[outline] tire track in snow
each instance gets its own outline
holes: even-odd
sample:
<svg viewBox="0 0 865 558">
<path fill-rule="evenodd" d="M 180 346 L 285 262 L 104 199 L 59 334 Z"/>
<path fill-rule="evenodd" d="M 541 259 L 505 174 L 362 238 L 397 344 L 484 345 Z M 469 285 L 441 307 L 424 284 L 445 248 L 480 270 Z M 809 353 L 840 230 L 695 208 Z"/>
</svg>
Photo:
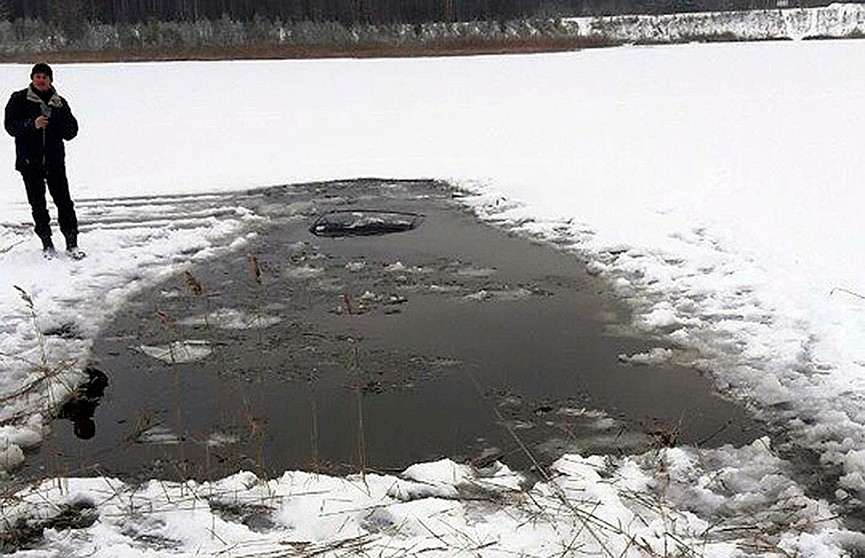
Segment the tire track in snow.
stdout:
<svg viewBox="0 0 865 558">
<path fill-rule="evenodd" d="M 13 220 L 0 223 L 0 266 L 3 270 L 0 297 L 0 405 L 0 468 L 7 469 L 23 460 L 22 448 L 38 444 L 42 437 L 42 425 L 80 382 L 91 340 L 107 318 L 133 293 L 191 264 L 240 246 L 260 217 L 245 204 L 247 194 L 206 195 L 81 200 L 77 202 L 81 233 L 81 244 L 89 256 L 81 261 L 72 261 L 62 255 L 50 262 L 42 258 L 37 237 L 31 232 L 28 215 L 21 211 L 12 212 Z M 55 237 L 61 246 L 63 242 L 54 222 Z"/>
</svg>

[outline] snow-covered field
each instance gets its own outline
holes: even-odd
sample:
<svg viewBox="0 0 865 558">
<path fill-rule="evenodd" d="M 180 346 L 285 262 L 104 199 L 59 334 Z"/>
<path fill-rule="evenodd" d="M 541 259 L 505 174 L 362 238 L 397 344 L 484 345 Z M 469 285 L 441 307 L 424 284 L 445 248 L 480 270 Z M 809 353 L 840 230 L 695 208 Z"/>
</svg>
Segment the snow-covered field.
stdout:
<svg viewBox="0 0 865 558">
<path fill-rule="evenodd" d="M 114 479 L 52 480 L 3 504 L 7 526 L 22 518 L 45 529 L 42 547 L 21 556 L 269 556 L 326 554 L 543 556 L 593 553 L 601 555 L 691 553 L 725 557 L 743 552 L 833 556 L 865 545 L 862 535 L 845 530 L 834 514 L 854 510 L 865 495 L 865 304 L 865 264 L 861 252 L 865 130 L 865 40 L 619 48 L 562 54 L 399 60 L 344 60 L 72 65 L 55 65 L 55 84 L 81 120 L 82 135 L 68 145 L 69 169 L 89 258 L 82 262 L 41 260 L 13 159 L 12 139 L 0 153 L 0 174 L 6 193 L 0 203 L 0 306 L 3 458 L 8 469 L 22 459 L 21 449 L 41 441 L 46 417 L 36 413 L 62 399 L 76 382 L 93 334 L 132 292 L 188 265 L 243 244 L 262 218 L 238 207 L 218 207 L 193 215 L 178 213 L 173 195 L 199 195 L 283 183 L 355 177 L 442 178 L 472 193 L 462 199 L 482 217 L 528 234 L 557 240 L 634 304 L 636 328 L 676 346 L 672 358 L 710 373 L 721 391 L 748 404 L 777 434 L 746 447 L 705 450 L 681 447 L 627 457 L 564 457 L 551 477 L 527 488 L 504 466 L 480 472 L 447 461 L 414 466 L 399 478 L 370 475 L 341 479 L 295 472 L 267 481 L 244 473 L 213 483 L 127 485 Z M 804 493 L 811 483 L 804 466 L 835 484 L 824 502 Z M 29 66 L 4 65 L 0 73 L 9 90 L 27 85 Z M 61 520 L 73 516 L 78 529 L 61 529 Z"/>
</svg>

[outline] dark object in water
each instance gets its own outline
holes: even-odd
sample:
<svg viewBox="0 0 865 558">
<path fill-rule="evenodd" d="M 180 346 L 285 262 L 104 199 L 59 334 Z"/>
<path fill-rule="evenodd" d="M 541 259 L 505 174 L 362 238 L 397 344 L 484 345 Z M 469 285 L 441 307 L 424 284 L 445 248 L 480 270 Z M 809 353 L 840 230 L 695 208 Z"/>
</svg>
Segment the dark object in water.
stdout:
<svg viewBox="0 0 865 558">
<path fill-rule="evenodd" d="M 309 229 L 313 235 L 325 237 L 364 236 L 374 236 L 408 231 L 414 229 L 421 224 L 423 218 L 422 214 L 395 211 L 354 209 L 355 210 L 337 210 L 329 212 L 319 217 Z"/>
<path fill-rule="evenodd" d="M 59 410 L 59 417 L 65 418 L 73 422 L 75 436 L 82 439 L 91 439 L 95 434 L 96 427 L 93 418 L 95 410 L 104 394 L 105 389 L 109 384 L 107 375 L 98 369 L 89 367 L 84 370 L 88 377 L 86 381 L 73 393 L 72 398 L 65 402 Z"/>
</svg>

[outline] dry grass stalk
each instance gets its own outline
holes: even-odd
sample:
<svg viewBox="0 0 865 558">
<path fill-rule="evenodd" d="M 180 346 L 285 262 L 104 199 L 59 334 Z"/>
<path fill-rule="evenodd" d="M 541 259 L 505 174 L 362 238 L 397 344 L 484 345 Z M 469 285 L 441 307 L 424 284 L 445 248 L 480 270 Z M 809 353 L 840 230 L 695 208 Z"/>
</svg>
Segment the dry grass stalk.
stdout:
<svg viewBox="0 0 865 558">
<path fill-rule="evenodd" d="M 188 271 L 184 271 L 184 279 L 189 293 L 197 297 L 203 295 L 203 288 L 201 284 L 198 280 L 192 273 Z"/>
<path fill-rule="evenodd" d="M 28 308 L 33 329 L 37 337 L 37 342 L 40 349 L 41 364 L 43 368 L 47 368 L 47 354 L 44 335 L 41 329 L 38 325 L 38 317 L 35 308 L 34 302 L 31 296 L 22 288 L 16 285 L 13 285 Z"/>
<path fill-rule="evenodd" d="M 262 286 L 263 282 L 262 269 L 258 257 L 254 255 L 249 255 L 249 266 L 250 274 L 253 280 L 257 285 Z"/>
<path fill-rule="evenodd" d="M 831 289 L 829 295 L 832 296 L 836 292 L 842 292 L 853 296 L 857 298 L 865 300 L 865 295 L 862 295 L 852 290 L 846 288 L 840 287 L 836 287 Z"/>
</svg>

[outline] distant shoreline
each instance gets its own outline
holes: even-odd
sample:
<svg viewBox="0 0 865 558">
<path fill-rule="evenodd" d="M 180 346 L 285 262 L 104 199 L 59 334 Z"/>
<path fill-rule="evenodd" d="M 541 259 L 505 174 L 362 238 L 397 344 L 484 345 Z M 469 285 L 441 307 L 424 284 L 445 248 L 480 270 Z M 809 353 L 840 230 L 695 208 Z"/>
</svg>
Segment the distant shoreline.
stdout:
<svg viewBox="0 0 865 558">
<path fill-rule="evenodd" d="M 299 46 L 295 45 L 237 46 L 213 46 L 152 49 L 73 51 L 62 52 L 22 53 L 14 55 L 0 55 L 0 63 L 33 63 L 44 60 L 56 63 L 100 63 L 178 61 L 258 60 L 354 58 L 402 58 L 523 54 L 576 51 L 586 49 L 615 47 L 628 44 L 642 46 L 696 43 L 790 41 L 790 38 L 754 39 L 745 40 L 733 37 L 719 36 L 691 40 L 651 41 L 628 42 L 587 38 L 550 39 L 544 38 L 501 40 L 478 40 L 454 41 L 450 40 L 421 45 L 407 45 Z M 822 37 L 805 40 L 844 39 L 857 37 Z"/>
<path fill-rule="evenodd" d="M 669 45 L 694 43 L 848 39 L 865 38 L 865 4 L 833 4 L 827 7 L 650 15 L 629 15 L 495 21 L 376 25 L 345 25 L 335 22 L 252 22 L 227 20 L 184 22 L 161 21 L 127 24 L 86 23 L 72 35 L 39 20 L 0 22 L 0 63 L 31 63 L 41 60 L 88 63 L 205 60 L 361 58 L 395 58 L 519 54 L 571 51 L 627 45 Z"/>
<path fill-rule="evenodd" d="M 59 63 L 89 63 L 167 61 L 262 59 L 316 59 L 339 58 L 398 58 L 539 53 L 571 51 L 592 48 L 619 46 L 622 42 L 606 42 L 581 39 L 529 39 L 498 41 L 444 41 L 440 43 L 419 45 L 380 45 L 320 46 L 316 45 L 216 46 L 153 49 L 80 51 L 33 53 L 23 53 L 15 55 L 0 55 L 0 63 L 32 63 L 45 59 Z"/>
</svg>

